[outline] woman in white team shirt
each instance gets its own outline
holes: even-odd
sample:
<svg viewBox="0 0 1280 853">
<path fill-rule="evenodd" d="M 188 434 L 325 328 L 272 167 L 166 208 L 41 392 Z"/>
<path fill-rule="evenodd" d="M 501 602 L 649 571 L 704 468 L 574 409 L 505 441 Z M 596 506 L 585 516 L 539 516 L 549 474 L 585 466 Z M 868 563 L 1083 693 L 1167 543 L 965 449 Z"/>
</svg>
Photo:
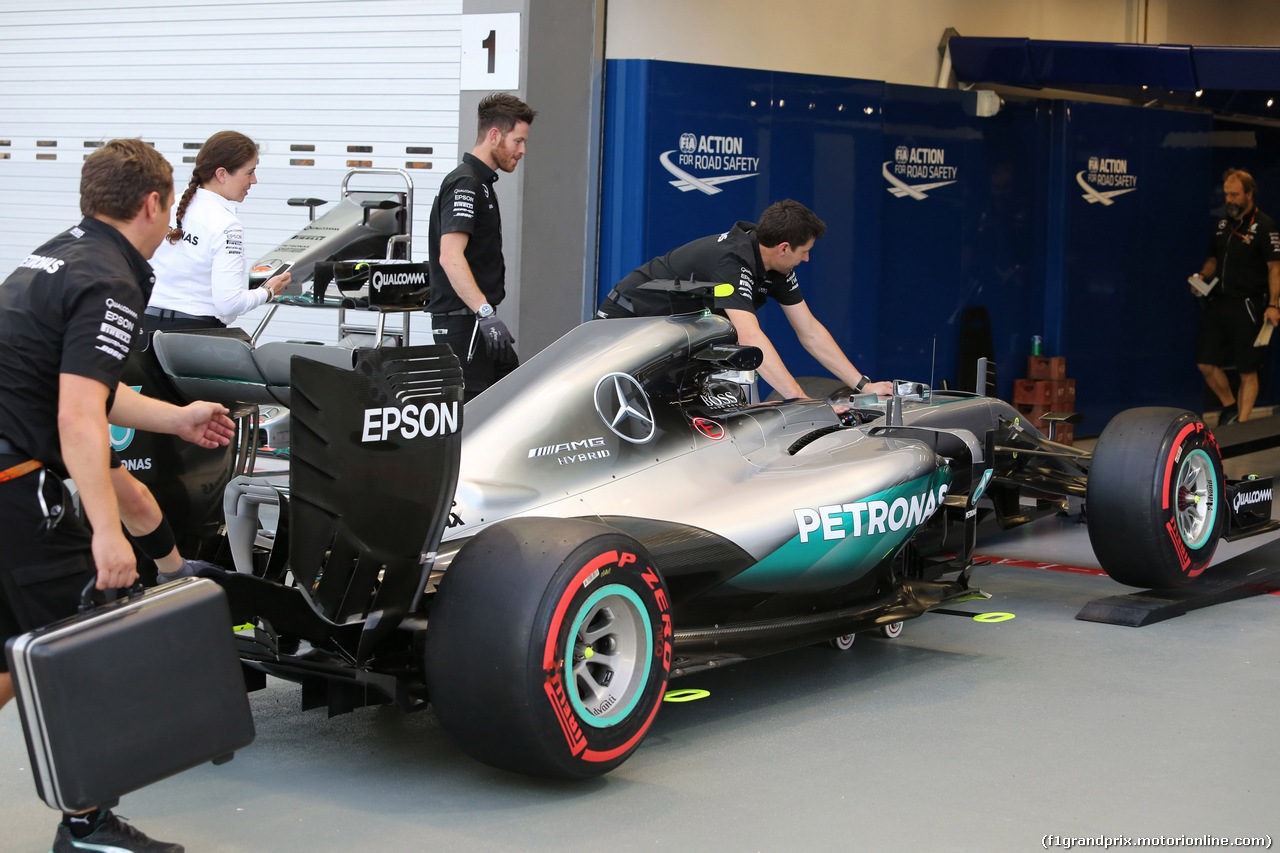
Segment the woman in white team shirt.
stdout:
<svg viewBox="0 0 1280 853">
<path fill-rule="evenodd" d="M 143 323 L 147 331 L 221 327 L 280 294 L 292 279 L 288 272 L 275 276 L 256 289 L 247 289 L 247 263 L 244 253 L 243 227 L 237 216 L 237 206 L 256 182 L 255 170 L 259 160 L 257 143 L 236 131 L 221 131 L 208 138 L 198 153 L 190 182 L 175 208 L 173 228 L 150 262 L 157 276 Z"/>
</svg>

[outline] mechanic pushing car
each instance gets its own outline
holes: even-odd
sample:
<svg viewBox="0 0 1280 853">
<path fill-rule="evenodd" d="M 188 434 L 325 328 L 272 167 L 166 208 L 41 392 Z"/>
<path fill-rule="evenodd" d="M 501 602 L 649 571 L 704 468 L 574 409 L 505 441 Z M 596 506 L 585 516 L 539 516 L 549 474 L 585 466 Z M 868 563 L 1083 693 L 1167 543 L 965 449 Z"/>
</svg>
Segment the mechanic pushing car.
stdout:
<svg viewBox="0 0 1280 853">
<path fill-rule="evenodd" d="M 825 234 L 826 224 L 801 203 L 789 199 L 776 202 L 764 210 L 758 223 L 739 221 L 727 232 L 695 240 L 654 259 L 629 274 L 607 295 L 596 315 L 600 319 L 669 315 L 685 311 L 679 299 L 664 292 L 640 289 L 646 282 L 666 279 L 735 284 L 732 295 L 711 297 L 710 309 L 730 319 L 737 331 L 739 344 L 758 347 L 764 355 L 757 372 L 774 390 L 789 400 L 808 396 L 785 366 L 755 316 L 770 296 L 778 302 L 804 348 L 833 374 L 857 392 L 891 395 L 891 382 L 872 382 L 850 362 L 823 324 L 813 314 L 804 300 L 793 268 L 807 260 L 816 240 Z"/>
<path fill-rule="evenodd" d="M 494 185 L 498 178 L 497 170 L 512 173 L 525 153 L 525 144 L 536 112 L 521 100 L 507 93 L 487 95 L 478 106 L 478 138 L 471 152 L 463 155 L 462 163 L 445 178 L 434 201 L 429 220 L 429 249 L 431 294 L 428 306 L 437 340 L 449 344 L 463 365 L 466 400 L 470 400 L 518 366 L 512 334 L 495 312 L 505 295 L 505 264 L 502 251 L 501 217 Z"/>
</svg>

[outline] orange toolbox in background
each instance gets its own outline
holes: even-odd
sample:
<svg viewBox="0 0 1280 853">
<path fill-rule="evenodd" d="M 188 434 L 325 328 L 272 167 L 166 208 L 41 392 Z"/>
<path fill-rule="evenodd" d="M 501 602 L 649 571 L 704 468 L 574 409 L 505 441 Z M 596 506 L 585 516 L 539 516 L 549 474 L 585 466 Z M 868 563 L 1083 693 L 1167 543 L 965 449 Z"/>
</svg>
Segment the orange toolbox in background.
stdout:
<svg viewBox="0 0 1280 853">
<path fill-rule="evenodd" d="M 1035 405 L 1043 405 L 1063 407 L 1067 411 L 1073 411 L 1075 403 L 1075 380 L 1071 379 L 1048 380 L 1044 379 L 1015 379 L 1014 402 Z"/>
<path fill-rule="evenodd" d="M 1040 419 L 1047 412 L 1074 412 L 1076 399 L 1075 379 L 1066 379 L 1065 356 L 1050 357 L 1039 355 L 1028 356 L 1028 378 L 1015 380 L 1014 393 L 1014 406 L 1020 414 L 1046 435 L 1050 433 L 1049 425 Z M 1054 440 L 1062 444 L 1071 445 L 1074 439 L 1073 425 L 1067 424 L 1057 424 L 1053 430 Z"/>
<path fill-rule="evenodd" d="M 1052 357 L 1032 355 L 1028 357 L 1028 366 L 1027 377 L 1032 380 L 1062 380 L 1066 378 L 1065 367 L 1065 356 Z"/>
</svg>

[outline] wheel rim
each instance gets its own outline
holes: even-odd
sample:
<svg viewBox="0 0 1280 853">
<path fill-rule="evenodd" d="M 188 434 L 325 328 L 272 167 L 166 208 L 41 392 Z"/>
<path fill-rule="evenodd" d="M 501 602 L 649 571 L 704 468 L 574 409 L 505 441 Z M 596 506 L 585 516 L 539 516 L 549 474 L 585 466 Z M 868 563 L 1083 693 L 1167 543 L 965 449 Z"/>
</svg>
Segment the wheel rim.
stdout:
<svg viewBox="0 0 1280 853">
<path fill-rule="evenodd" d="M 615 584 L 598 589 L 583 603 L 572 625 L 569 640 L 572 644 L 572 677 L 568 679 L 570 702 L 584 724 L 603 728 L 625 721 L 638 702 L 647 683 L 653 651 L 653 639 L 645 607 L 637 594 L 627 587 Z"/>
<path fill-rule="evenodd" d="M 847 634 L 831 639 L 831 645 L 836 649 L 842 651 L 850 650 L 854 645 L 856 634 Z"/>
<path fill-rule="evenodd" d="M 1186 456 L 1178 470 L 1175 516 L 1179 533 L 1188 548 L 1195 549 L 1203 547 L 1215 529 L 1218 510 L 1216 473 L 1212 460 L 1204 450 L 1196 449 Z"/>
<path fill-rule="evenodd" d="M 899 636 L 903 629 L 903 625 L 902 621 L 898 621 L 882 626 L 882 633 L 887 638 L 895 638 Z"/>
</svg>

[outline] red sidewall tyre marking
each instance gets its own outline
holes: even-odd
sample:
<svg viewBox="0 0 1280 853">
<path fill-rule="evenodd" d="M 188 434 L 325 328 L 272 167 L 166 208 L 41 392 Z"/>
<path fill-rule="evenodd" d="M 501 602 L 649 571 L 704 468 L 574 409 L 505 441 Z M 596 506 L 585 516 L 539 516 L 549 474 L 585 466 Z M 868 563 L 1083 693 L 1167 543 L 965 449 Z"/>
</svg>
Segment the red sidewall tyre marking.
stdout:
<svg viewBox="0 0 1280 853">
<path fill-rule="evenodd" d="M 590 561 L 581 569 L 566 588 L 557 606 L 549 628 L 543 658 L 543 669 L 551 672 L 556 669 L 555 645 L 565 616 L 573 598 L 582 587 L 589 576 L 604 566 L 618 563 L 620 558 L 616 550 L 603 553 Z"/>
<path fill-rule="evenodd" d="M 1171 486 L 1173 474 L 1176 469 L 1183 442 L 1189 433 L 1203 428 L 1203 423 L 1197 422 L 1185 426 L 1178 434 L 1173 442 L 1165 465 L 1162 509 L 1169 509 L 1171 504 Z"/>
<path fill-rule="evenodd" d="M 556 654 L 563 624 L 574 599 L 604 567 L 616 565 L 620 567 L 638 562 L 634 553 L 611 550 L 602 553 L 587 562 L 575 575 L 562 594 L 550 622 L 543 653 L 543 669 L 546 675 L 544 690 L 563 732 L 571 754 L 589 762 L 609 762 L 625 754 L 640 742 L 656 716 L 666 692 L 665 677 L 651 709 L 635 733 L 622 744 L 604 751 L 589 749 L 587 738 L 573 711 L 565 691 L 564 679 L 571 676 L 565 672 L 566 661 Z M 664 674 L 669 674 L 672 655 L 672 631 L 669 600 L 656 573 L 648 566 L 641 569 L 640 577 L 645 583 L 660 616 L 662 628 L 653 639 L 654 656 L 659 657 Z"/>
</svg>

